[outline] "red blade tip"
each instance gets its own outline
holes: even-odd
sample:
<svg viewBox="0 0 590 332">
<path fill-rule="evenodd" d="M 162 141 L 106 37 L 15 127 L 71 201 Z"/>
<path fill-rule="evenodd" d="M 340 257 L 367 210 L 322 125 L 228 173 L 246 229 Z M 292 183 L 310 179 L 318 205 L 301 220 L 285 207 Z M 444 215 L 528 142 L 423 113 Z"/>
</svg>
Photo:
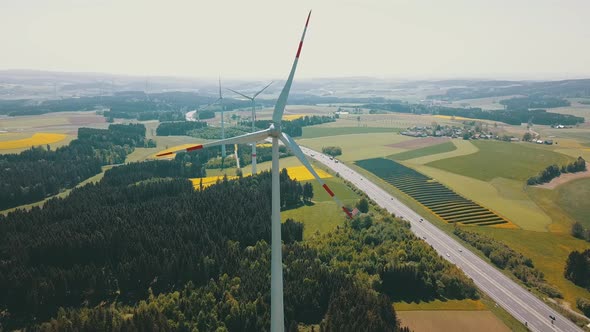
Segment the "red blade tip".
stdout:
<svg viewBox="0 0 590 332">
<path fill-rule="evenodd" d="M 197 146 L 193 146 L 186 149 L 187 152 L 196 150 L 201 149 L 204 147 L 201 145 L 195 145 Z"/>
</svg>

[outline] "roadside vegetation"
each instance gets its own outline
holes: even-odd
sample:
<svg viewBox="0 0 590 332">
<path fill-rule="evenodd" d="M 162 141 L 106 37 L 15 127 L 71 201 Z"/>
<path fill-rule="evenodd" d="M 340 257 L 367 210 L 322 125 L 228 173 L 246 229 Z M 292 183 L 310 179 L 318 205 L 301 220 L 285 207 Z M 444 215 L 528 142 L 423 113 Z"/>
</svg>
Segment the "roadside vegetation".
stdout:
<svg viewBox="0 0 590 332">
<path fill-rule="evenodd" d="M 564 274 L 566 278 L 574 283 L 579 286 L 590 290 L 590 249 L 581 252 L 577 251 L 572 251 L 568 257 L 566 263 Z"/>
<path fill-rule="evenodd" d="M 486 236 L 455 227 L 453 233 L 460 238 L 482 252 L 495 265 L 499 268 L 508 270 L 513 275 L 529 287 L 534 288 L 552 298 L 562 298 L 563 296 L 558 288 L 548 284 L 544 278 L 544 274 L 534 267 L 532 260 L 515 251 L 506 245 L 498 241 Z"/>
<path fill-rule="evenodd" d="M 338 156 L 342 154 L 342 150 L 340 147 L 336 146 L 328 146 L 322 148 L 322 153 L 326 154 L 330 156 L 334 157 Z"/>
</svg>

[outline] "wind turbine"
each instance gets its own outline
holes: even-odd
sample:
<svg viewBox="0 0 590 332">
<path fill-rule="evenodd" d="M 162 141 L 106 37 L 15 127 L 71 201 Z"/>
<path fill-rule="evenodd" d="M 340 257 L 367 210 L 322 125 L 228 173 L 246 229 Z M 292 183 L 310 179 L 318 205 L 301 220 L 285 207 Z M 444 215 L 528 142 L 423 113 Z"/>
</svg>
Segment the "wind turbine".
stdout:
<svg viewBox="0 0 590 332">
<path fill-rule="evenodd" d="M 274 82 L 270 82 L 269 84 L 264 87 L 264 88 L 257 92 L 251 97 L 243 94 L 239 92 L 232 89 L 227 89 L 239 95 L 252 101 L 252 132 L 255 132 L 255 98 L 272 84 Z M 256 143 L 252 144 L 252 174 L 256 174 L 257 173 L 256 168 Z"/>
<path fill-rule="evenodd" d="M 284 332 L 283 285 L 282 256 L 280 202 L 279 161 L 279 140 L 286 145 L 315 178 L 329 195 L 335 200 L 348 217 L 353 218 L 349 210 L 336 198 L 334 193 L 322 180 L 313 168 L 299 147 L 292 138 L 281 130 L 281 122 L 298 62 L 311 13 L 310 11 L 307 18 L 305 26 L 290 73 L 275 105 L 271 124 L 269 128 L 255 132 L 213 142 L 202 144 L 158 154 L 158 157 L 170 155 L 179 152 L 188 152 L 226 144 L 236 144 L 255 143 L 270 137 L 272 141 L 272 160 L 271 177 L 272 181 L 271 228 L 271 331 Z"/>
<path fill-rule="evenodd" d="M 223 99 L 222 95 L 221 80 L 219 76 L 219 97 L 217 101 L 218 101 L 221 108 L 221 132 L 222 140 L 226 139 L 225 138 L 224 116 L 224 112 Z M 222 144 L 221 146 L 222 162 L 222 166 L 223 164 L 224 159 L 225 161 L 226 153 L 225 144 Z"/>
</svg>

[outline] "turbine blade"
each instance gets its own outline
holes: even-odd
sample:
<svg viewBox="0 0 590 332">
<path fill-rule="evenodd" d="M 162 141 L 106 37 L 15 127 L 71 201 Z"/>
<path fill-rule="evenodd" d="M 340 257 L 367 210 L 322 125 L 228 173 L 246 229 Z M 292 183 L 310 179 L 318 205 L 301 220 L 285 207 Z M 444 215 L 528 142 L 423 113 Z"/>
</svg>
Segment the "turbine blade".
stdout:
<svg viewBox="0 0 590 332">
<path fill-rule="evenodd" d="M 339 206 L 347 215 L 351 219 L 353 218 L 352 214 L 347 208 L 343 206 L 342 202 L 336 197 L 334 193 L 320 177 L 317 173 L 313 168 L 299 147 L 291 137 L 284 133 L 281 133 L 281 140 L 301 162 L 315 178 L 329 195 L 336 201 Z"/>
<path fill-rule="evenodd" d="M 261 90 L 254 94 L 255 95 L 251 98 L 253 99 L 255 98 L 261 93 L 269 87 L 269 86 L 273 84 L 273 81 L 272 81 Z"/>
<path fill-rule="evenodd" d="M 281 124 L 282 117 L 287 101 L 292 83 L 297 66 L 300 54 L 305 36 L 311 13 L 310 11 L 307 18 L 305 26 L 303 32 L 293 64 L 289 75 L 284 87 L 283 88 L 275 105 L 272 121 L 276 124 Z"/>
<path fill-rule="evenodd" d="M 156 155 L 156 157 L 160 157 L 169 156 L 179 152 L 188 152 L 221 145 L 228 144 L 242 144 L 259 141 L 269 137 L 270 133 L 270 129 L 266 129 L 259 131 L 255 132 L 234 137 L 196 145 L 185 148 L 164 152 Z"/>
<path fill-rule="evenodd" d="M 221 80 L 219 76 L 219 99 L 217 100 L 221 100 L 222 98 L 222 93 L 221 84 Z"/>
<path fill-rule="evenodd" d="M 229 88 L 226 88 L 226 89 L 235 93 L 243 97 L 249 99 L 247 100 L 252 100 L 253 98 L 254 97 L 250 97 L 243 94 L 239 92 Z"/>
</svg>

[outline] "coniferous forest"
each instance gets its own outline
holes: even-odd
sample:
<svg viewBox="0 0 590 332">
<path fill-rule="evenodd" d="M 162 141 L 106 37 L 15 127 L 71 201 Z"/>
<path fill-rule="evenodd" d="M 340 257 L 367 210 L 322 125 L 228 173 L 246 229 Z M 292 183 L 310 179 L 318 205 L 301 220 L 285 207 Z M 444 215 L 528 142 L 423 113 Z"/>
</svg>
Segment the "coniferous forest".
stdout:
<svg viewBox="0 0 590 332">
<path fill-rule="evenodd" d="M 101 172 L 101 166 L 111 164 L 123 163 L 127 154 L 131 153 L 135 147 L 143 147 L 149 144 L 156 146 L 153 142 L 145 142 L 145 127 L 141 124 L 132 124 L 128 125 L 110 125 L 108 129 L 79 128 L 78 138 L 66 146 L 51 150 L 50 146 L 33 148 L 18 154 L 12 154 L 0 155 L 0 210 L 42 200 L 49 196 L 54 195 L 67 188 L 71 188 L 86 179 Z"/>
<path fill-rule="evenodd" d="M 27 212 L 18 210 L 0 218 L 0 323 L 5 330 L 27 327 L 32 330 L 190 331 L 266 331 L 270 325 L 270 216 L 271 188 L 270 173 L 264 172 L 254 177 L 226 180 L 202 190 L 195 190 L 185 177 L 203 175 L 199 154 L 180 154 L 173 161 L 153 161 L 123 165 L 107 171 L 101 182 L 74 189 L 68 197 L 50 200 L 44 206 Z M 285 289 L 285 319 L 288 330 L 296 330 L 298 324 L 318 324 L 323 331 L 401 331 L 391 300 L 450 299 L 477 298 L 478 294 L 473 283 L 456 268 L 439 257 L 434 250 L 411 233 L 408 224 L 385 213 L 377 212 L 346 221 L 334 231 L 302 242 L 303 224 L 290 220 L 283 224 Z M 283 171 L 280 178 L 283 208 L 292 208 L 303 200 L 302 186 Z"/>
</svg>

